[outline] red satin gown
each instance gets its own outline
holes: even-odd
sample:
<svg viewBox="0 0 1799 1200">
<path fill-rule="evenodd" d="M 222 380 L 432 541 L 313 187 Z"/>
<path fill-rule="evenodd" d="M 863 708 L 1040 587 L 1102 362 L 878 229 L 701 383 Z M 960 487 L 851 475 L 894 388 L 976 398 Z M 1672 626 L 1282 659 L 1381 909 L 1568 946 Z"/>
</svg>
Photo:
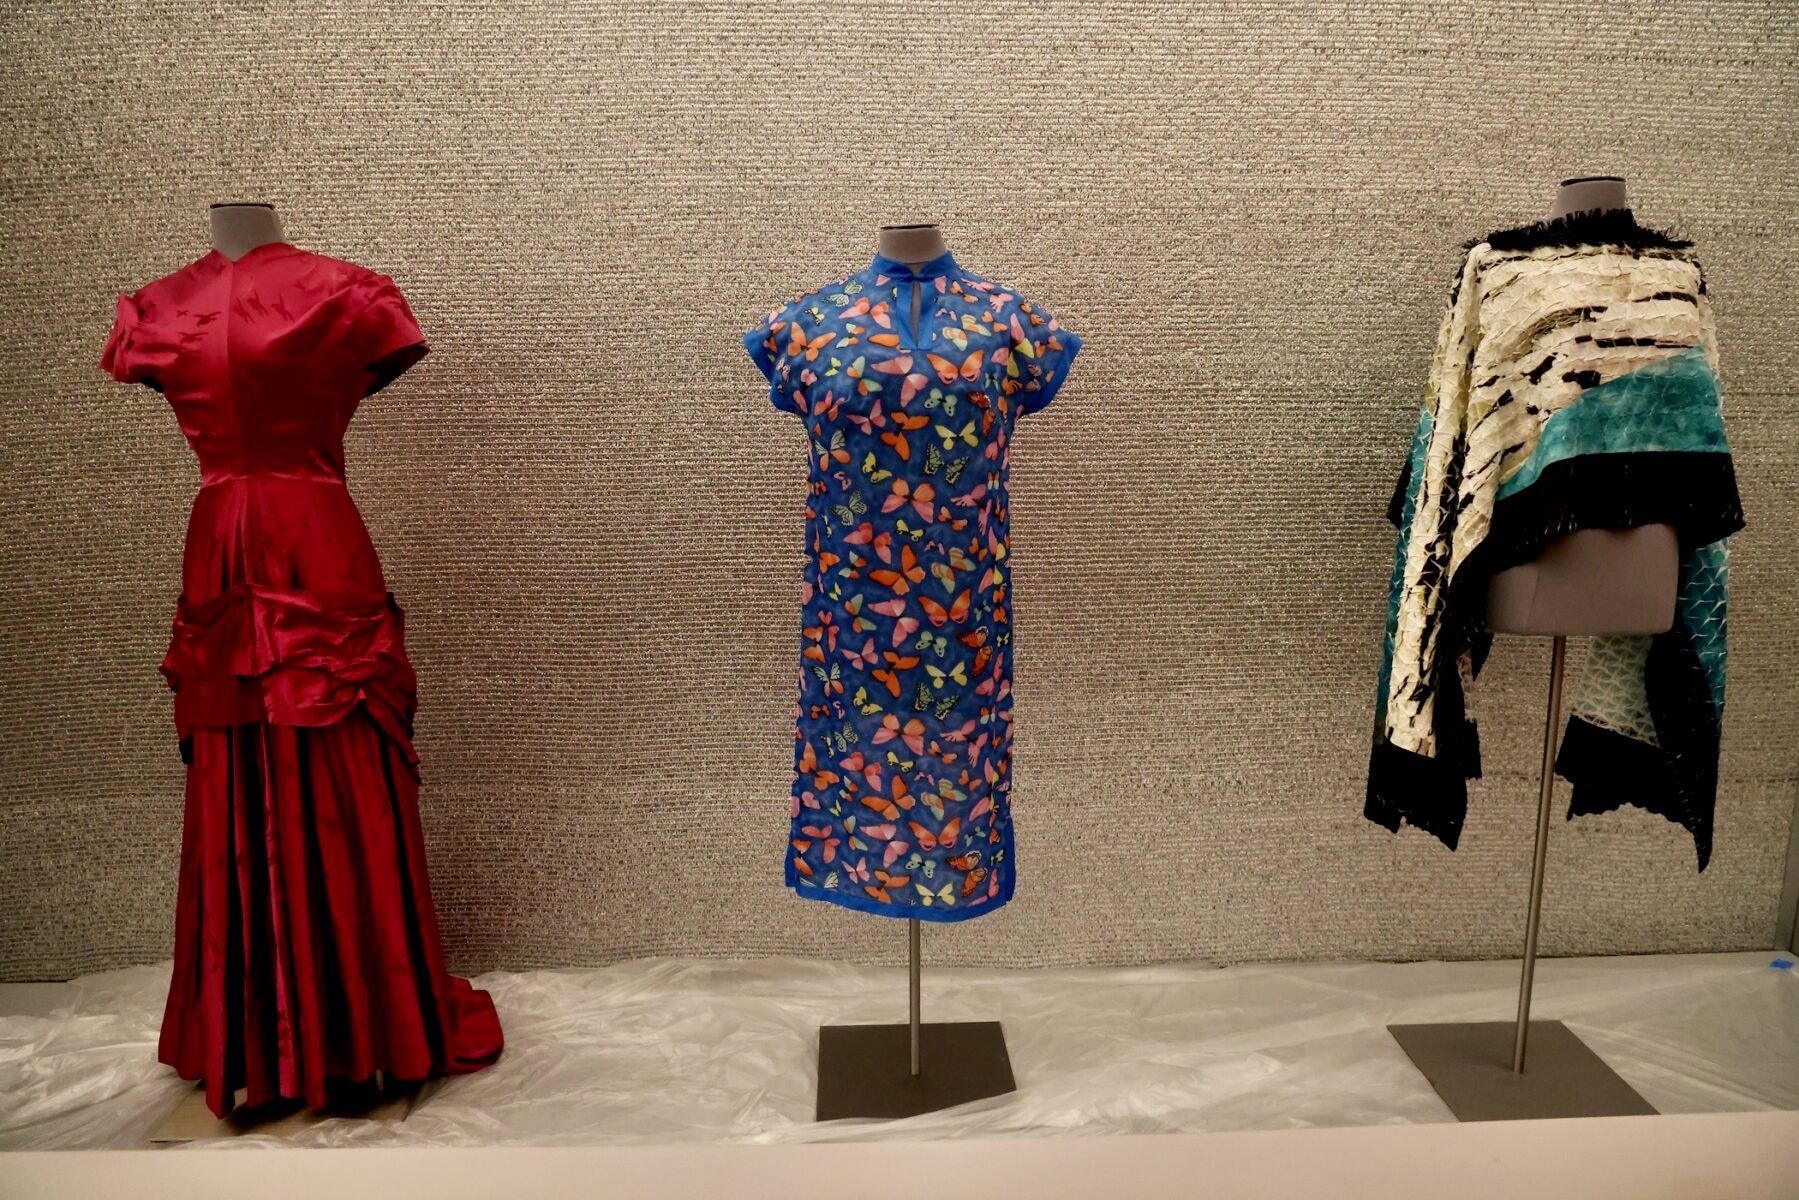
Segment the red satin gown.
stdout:
<svg viewBox="0 0 1799 1200">
<path fill-rule="evenodd" d="M 241 1087 L 251 1105 L 286 1096 L 323 1106 L 328 1080 L 364 1081 L 378 1069 L 402 1080 L 477 1070 L 498 1058 L 503 1036 L 490 996 L 446 972 L 427 876 L 417 802 L 419 782 L 411 735 L 416 680 L 403 648 L 402 618 L 344 477 L 343 434 L 360 402 L 419 360 L 428 348 L 404 298 L 387 276 L 278 242 L 232 260 L 216 251 L 120 300 L 101 366 L 121 382 L 142 382 L 163 393 L 200 461 L 202 483 L 191 513 L 171 645 L 163 663 L 187 772 L 173 974 L 158 1054 L 184 1078 L 205 1080 L 208 1106 L 222 1117 Z"/>
</svg>

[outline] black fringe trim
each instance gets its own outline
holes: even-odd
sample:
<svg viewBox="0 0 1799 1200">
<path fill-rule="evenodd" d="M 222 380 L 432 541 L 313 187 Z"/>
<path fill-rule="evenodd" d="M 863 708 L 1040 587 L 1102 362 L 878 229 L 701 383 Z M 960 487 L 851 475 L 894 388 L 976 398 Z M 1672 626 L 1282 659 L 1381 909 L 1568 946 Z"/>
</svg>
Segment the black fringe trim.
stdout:
<svg viewBox="0 0 1799 1200">
<path fill-rule="evenodd" d="M 1408 492 L 1411 483 L 1412 467 L 1411 459 L 1409 453 L 1397 480 L 1386 509 L 1386 518 L 1396 529 L 1401 526 Z"/>
<path fill-rule="evenodd" d="M 1631 209 L 1572 213 L 1559 218 L 1497 230 L 1464 243 L 1464 249 L 1470 250 L 1484 242 L 1497 251 L 1524 251 L 1549 246 L 1620 246 L 1632 249 L 1687 249 L 1693 242 L 1638 224 Z"/>
<path fill-rule="evenodd" d="M 1669 754 L 1661 748 L 1595 725 L 1577 716 L 1568 721 L 1556 759 L 1556 773 L 1574 785 L 1567 818 L 1605 813 L 1630 805 L 1662 817 L 1686 829 L 1693 836 L 1699 872 L 1709 865 L 1712 846 L 1712 805 L 1696 811 L 1677 782 L 1678 774 Z"/>
<path fill-rule="evenodd" d="M 1448 756 L 1429 757 L 1400 748 L 1383 739 L 1374 746 L 1370 758 L 1364 817 L 1396 833 L 1404 824 L 1410 824 L 1438 838 L 1450 851 L 1456 849 L 1466 816 L 1467 792 L 1465 777 Z"/>
<path fill-rule="evenodd" d="M 1453 851 L 1466 816 L 1466 780 L 1481 776 L 1478 728 L 1466 714 L 1457 660 L 1465 650 L 1477 677 L 1493 640 L 1484 627 L 1487 586 L 1493 573 L 1537 558 L 1551 539 L 1581 529 L 1620 529 L 1665 523 L 1677 526 L 1684 546 L 1702 546 L 1738 531 L 1745 524 L 1730 454 L 1715 452 L 1648 451 L 1624 454 L 1580 456 L 1549 465 L 1531 486 L 1497 504 L 1488 535 L 1455 573 L 1446 599 L 1433 680 L 1439 754 L 1430 758 L 1379 740 L 1371 754 L 1364 816 L 1393 831 L 1408 823 L 1432 833 Z M 1699 848 L 1701 869 L 1709 858 L 1711 812 L 1717 762 L 1715 718 L 1708 726 L 1698 705 L 1709 707 L 1709 694 L 1688 634 L 1679 628 L 1655 639 L 1648 680 L 1660 740 L 1688 747 L 1672 765 L 1665 755 L 1661 764 L 1662 800 L 1607 800 L 1603 783 L 1577 796 L 1575 811 L 1607 811 L 1624 802 L 1637 803 L 1690 829 Z M 1577 751 L 1574 763 L 1590 785 L 1605 776 Z M 1681 782 L 1673 793 L 1666 780 L 1677 776 Z"/>
<path fill-rule="evenodd" d="M 1484 616 L 1485 585 L 1492 574 L 1537 558 L 1550 540 L 1583 529 L 1626 529 L 1668 523 L 1678 528 L 1683 547 L 1704 546 L 1742 530 L 1745 520 L 1731 455 L 1721 452 L 1644 451 L 1616 454 L 1584 455 L 1547 465 L 1533 484 L 1496 504 L 1488 534 L 1458 570 L 1452 600 L 1462 607 L 1476 603 Z"/>
</svg>

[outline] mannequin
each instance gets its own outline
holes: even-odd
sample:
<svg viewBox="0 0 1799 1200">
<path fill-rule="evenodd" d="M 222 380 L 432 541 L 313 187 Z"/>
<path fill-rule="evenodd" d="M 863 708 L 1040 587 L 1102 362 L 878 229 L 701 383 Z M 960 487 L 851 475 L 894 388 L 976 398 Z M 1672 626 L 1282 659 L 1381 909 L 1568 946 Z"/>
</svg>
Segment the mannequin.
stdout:
<svg viewBox="0 0 1799 1200">
<path fill-rule="evenodd" d="M 210 208 L 210 219 L 213 247 L 233 262 L 262 245 L 288 242 L 280 220 L 272 204 L 249 202 L 213 203 Z"/>
<path fill-rule="evenodd" d="M 945 253 L 948 248 L 939 226 L 934 223 L 886 224 L 879 229 L 877 247 L 880 253 L 887 257 L 916 267 Z"/>
<path fill-rule="evenodd" d="M 877 249 L 881 255 L 917 268 L 947 252 L 948 247 L 939 227 L 935 222 L 883 225 L 878 232 Z M 915 279 L 912 284 L 910 315 L 914 331 L 918 331 L 923 288 Z"/>
<path fill-rule="evenodd" d="M 1567 638 L 1571 635 L 1662 634 L 1673 626 L 1677 593 L 1679 546 L 1675 527 L 1663 523 L 1619 530 L 1583 529 L 1552 540 L 1535 560 L 1495 573 L 1489 581 L 1485 625 L 1491 632 L 1548 636 L 1553 638 L 1532 872 L 1515 1021 L 1390 1025 L 1389 1030 L 1459 1119 L 1468 1120 L 1524 1117 L 1652 1114 L 1655 1110 L 1561 1022 L 1530 1019 L 1544 888 Z M 1628 208 L 1623 179 L 1616 177 L 1577 177 L 1562 181 L 1548 219 Z M 1511 1077 L 1496 1074 L 1503 1041 L 1511 1042 Z M 1535 1038 L 1534 1069 L 1526 1075 L 1526 1054 Z"/>
<path fill-rule="evenodd" d="M 1486 625 L 1493 632 L 1552 636 L 1661 633 L 1673 626 L 1679 550 L 1675 528 L 1664 524 L 1621 530 L 1580 530 L 1552 541 L 1538 559 L 1495 574 L 1489 584 Z M 1562 181 L 1551 208 L 1550 220 L 1581 212 L 1628 208 L 1624 179 L 1616 177 L 1577 177 Z"/>
<path fill-rule="evenodd" d="M 909 1015 L 907 1025 L 829 1025 L 820 1027 L 817 1119 L 906 1117 L 1015 1091 L 1016 1086 L 1001 1022 L 922 1022 L 921 920 L 907 919 Z M 917 269 L 949 252 L 940 228 L 932 222 L 883 225 L 877 233 L 877 251 L 882 257 Z M 924 285 L 915 277 L 911 282 L 910 306 L 914 337 L 918 336 Z"/>
</svg>

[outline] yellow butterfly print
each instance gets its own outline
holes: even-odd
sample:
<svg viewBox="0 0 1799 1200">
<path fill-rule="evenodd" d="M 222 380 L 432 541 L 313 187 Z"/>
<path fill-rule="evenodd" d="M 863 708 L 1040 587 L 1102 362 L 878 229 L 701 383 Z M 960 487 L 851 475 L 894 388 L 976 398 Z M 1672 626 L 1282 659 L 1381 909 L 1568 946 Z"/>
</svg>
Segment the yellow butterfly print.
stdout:
<svg viewBox="0 0 1799 1200">
<path fill-rule="evenodd" d="M 934 686 L 940 690 L 945 686 L 946 680 L 951 681 L 963 686 L 967 686 L 966 663 L 959 661 L 947 672 L 932 664 L 924 663 L 924 668 L 931 678 Z"/>
<path fill-rule="evenodd" d="M 934 427 L 937 434 L 942 440 L 944 450 L 947 451 L 953 448 L 958 440 L 970 446 L 977 446 L 979 441 L 976 431 L 976 422 L 971 418 L 959 432 L 940 424 Z"/>
<path fill-rule="evenodd" d="M 935 893 L 926 885 L 915 882 L 914 885 L 920 897 L 920 903 L 926 907 L 939 903 L 945 906 L 953 906 L 955 902 L 954 889 L 952 884 L 948 883 L 943 884 Z"/>
</svg>

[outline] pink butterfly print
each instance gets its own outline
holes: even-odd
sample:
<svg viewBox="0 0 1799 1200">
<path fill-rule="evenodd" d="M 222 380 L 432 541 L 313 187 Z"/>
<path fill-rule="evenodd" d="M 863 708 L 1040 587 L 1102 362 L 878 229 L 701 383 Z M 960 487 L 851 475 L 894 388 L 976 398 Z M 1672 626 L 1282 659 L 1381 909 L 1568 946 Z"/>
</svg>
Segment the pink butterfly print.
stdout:
<svg viewBox="0 0 1799 1200">
<path fill-rule="evenodd" d="M 863 776 L 870 788 L 875 791 L 880 791 L 882 783 L 882 767 L 879 762 L 866 760 L 861 751 L 856 751 L 838 762 L 850 774 Z"/>
<path fill-rule="evenodd" d="M 859 651 L 846 649 L 841 652 L 843 656 L 852 666 L 862 670 L 871 669 L 878 663 L 879 659 L 871 637 L 865 641 L 864 647 Z"/>
<path fill-rule="evenodd" d="M 920 628 L 920 622 L 917 618 L 909 617 L 899 617 L 896 622 L 893 633 L 892 644 L 896 649 Z"/>
<path fill-rule="evenodd" d="M 887 846 L 883 855 L 883 868 L 889 868 L 910 849 L 910 843 L 903 841 L 891 841 Z"/>
<path fill-rule="evenodd" d="M 839 315 L 846 318 L 866 316 L 877 325 L 884 329 L 891 328 L 888 302 L 871 303 L 870 297 L 866 295 L 860 297 L 852 304 L 842 310 Z"/>
<path fill-rule="evenodd" d="M 883 823 L 860 826 L 858 832 L 870 838 L 883 841 L 891 840 L 898 830 L 897 825 L 890 823 Z"/>
<path fill-rule="evenodd" d="M 897 715 L 889 713 L 883 717 L 881 728 L 874 733 L 872 740 L 874 744 L 881 744 L 898 738 L 915 754 L 922 754 L 924 727 L 922 720 L 914 718 L 902 723 Z"/>
<path fill-rule="evenodd" d="M 983 482 L 976 485 L 968 492 L 951 497 L 951 502 L 960 506 L 971 506 L 978 502 L 985 497 L 987 490 L 987 484 Z"/>
<path fill-rule="evenodd" d="M 852 882 L 865 883 L 869 881 L 871 876 L 866 864 L 866 858 L 864 857 L 851 866 L 845 859 L 845 871 L 848 877 Z"/>
<path fill-rule="evenodd" d="M 888 512 L 910 505 L 924 521 L 931 521 L 934 511 L 935 491 L 929 482 L 921 482 L 914 487 L 908 480 L 901 478 L 893 481 L 891 494 L 883 504 L 882 512 Z"/>
<path fill-rule="evenodd" d="M 905 609 L 905 600 L 897 597 L 888 601 L 872 604 L 868 606 L 871 611 L 890 617 L 897 618 L 903 614 Z"/>
<path fill-rule="evenodd" d="M 848 414 L 848 419 L 860 428 L 865 435 L 872 433 L 873 428 L 885 426 L 887 422 L 882 410 L 880 398 L 876 397 L 867 417 L 853 413 Z M 846 481 L 845 488 L 849 486 Z"/>
</svg>

